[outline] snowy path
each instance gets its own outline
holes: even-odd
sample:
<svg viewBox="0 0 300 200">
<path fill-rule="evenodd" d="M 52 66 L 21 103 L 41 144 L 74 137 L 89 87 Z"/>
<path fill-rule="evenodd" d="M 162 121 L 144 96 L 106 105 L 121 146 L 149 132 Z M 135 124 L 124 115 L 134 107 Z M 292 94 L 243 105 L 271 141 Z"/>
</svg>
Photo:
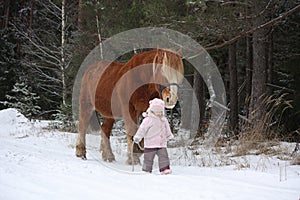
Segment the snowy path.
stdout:
<svg viewBox="0 0 300 200">
<path fill-rule="evenodd" d="M 64 200 L 89 199 L 130 200 L 177 199 L 194 200 L 199 199 L 248 200 L 298 200 L 300 195 L 300 166 L 287 166 L 287 180 L 279 182 L 279 172 L 272 171 L 268 172 L 260 172 L 248 169 L 240 170 L 234 170 L 230 167 L 208 168 L 173 166 L 173 175 L 162 176 L 154 174 L 136 175 L 113 170 L 97 161 L 99 154 L 96 149 L 89 149 L 88 160 L 84 161 L 74 156 L 75 134 L 48 131 L 26 127 L 26 131 L 17 131 L 9 126 L 0 125 L 0 200 L 13 200 L 26 199 L 31 200 L 60 199 Z"/>
</svg>

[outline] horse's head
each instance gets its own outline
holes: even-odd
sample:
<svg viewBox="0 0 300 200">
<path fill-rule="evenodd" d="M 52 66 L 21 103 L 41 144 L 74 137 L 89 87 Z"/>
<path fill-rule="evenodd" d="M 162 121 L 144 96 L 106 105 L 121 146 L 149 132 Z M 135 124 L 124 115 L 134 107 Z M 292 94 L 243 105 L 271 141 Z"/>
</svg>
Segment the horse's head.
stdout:
<svg viewBox="0 0 300 200">
<path fill-rule="evenodd" d="M 182 81 L 183 80 L 184 68 L 181 56 L 182 56 L 182 52 L 180 48 L 177 52 L 176 52 L 166 49 L 157 49 L 156 54 L 153 61 L 153 71 L 154 77 L 163 77 L 163 79 L 159 80 L 161 85 L 163 85 L 165 88 L 161 93 L 163 99 L 165 103 L 165 107 L 169 109 L 173 109 L 176 104 L 178 99 L 178 86 Z"/>
<path fill-rule="evenodd" d="M 166 87 L 160 91 L 161 97 L 164 101 L 165 103 L 165 107 L 169 109 L 175 108 L 173 107 L 175 106 L 178 99 L 178 98 L 175 97 L 177 96 L 172 93 L 171 94 L 171 90 L 170 87 Z M 170 98 L 173 97 L 173 99 Z"/>
</svg>

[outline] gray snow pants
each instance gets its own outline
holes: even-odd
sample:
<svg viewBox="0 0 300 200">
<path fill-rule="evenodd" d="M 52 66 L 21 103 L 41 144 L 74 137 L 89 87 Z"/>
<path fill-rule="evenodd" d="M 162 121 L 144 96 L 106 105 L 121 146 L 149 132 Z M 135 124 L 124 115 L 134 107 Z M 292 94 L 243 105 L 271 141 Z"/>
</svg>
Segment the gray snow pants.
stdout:
<svg viewBox="0 0 300 200">
<path fill-rule="evenodd" d="M 159 156 L 158 157 L 158 161 L 160 173 L 166 169 L 170 169 L 170 163 L 167 150 L 166 148 L 145 148 L 144 151 L 144 161 L 143 165 L 142 170 L 148 172 L 152 172 L 152 171 L 154 160 L 155 155 Z"/>
</svg>

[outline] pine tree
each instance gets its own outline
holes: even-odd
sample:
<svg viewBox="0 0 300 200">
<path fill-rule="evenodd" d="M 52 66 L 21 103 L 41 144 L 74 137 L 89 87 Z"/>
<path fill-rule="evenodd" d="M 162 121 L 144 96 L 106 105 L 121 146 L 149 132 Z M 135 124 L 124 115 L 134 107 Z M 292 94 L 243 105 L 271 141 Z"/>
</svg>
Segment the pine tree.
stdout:
<svg viewBox="0 0 300 200">
<path fill-rule="evenodd" d="M 23 114 L 28 118 L 31 119 L 39 114 L 41 109 L 37 104 L 37 102 L 40 98 L 36 93 L 32 92 L 30 87 L 23 82 L 24 83 L 16 83 L 13 87 L 11 94 L 7 95 L 6 96 L 7 101 L 1 102 L 0 103 L 4 104 L 6 106 L 13 108 L 15 108 Z"/>
</svg>

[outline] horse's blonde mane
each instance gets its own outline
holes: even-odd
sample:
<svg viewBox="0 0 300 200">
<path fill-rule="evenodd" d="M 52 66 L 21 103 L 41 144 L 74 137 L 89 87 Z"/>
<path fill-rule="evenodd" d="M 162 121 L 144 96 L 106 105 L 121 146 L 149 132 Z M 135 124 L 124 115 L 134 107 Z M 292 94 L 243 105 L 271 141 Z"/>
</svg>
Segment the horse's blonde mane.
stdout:
<svg viewBox="0 0 300 200">
<path fill-rule="evenodd" d="M 157 62 L 156 64 L 158 57 L 158 53 L 157 53 L 154 58 L 153 61 L 153 69 L 152 67 L 153 75 L 154 79 L 155 77 L 156 72 L 157 70 L 157 66 L 156 68 Z"/>
<path fill-rule="evenodd" d="M 158 50 L 162 50 L 162 75 L 167 78 L 168 82 L 171 83 L 175 83 L 179 84 L 183 78 L 183 65 L 182 61 L 180 57 L 181 56 L 180 53 L 167 49 L 160 49 Z M 159 56 L 159 52 L 157 52 L 153 60 L 153 75 L 155 79 L 155 75 L 157 72 L 158 66 L 157 68 Z M 178 56 L 170 56 L 170 54 L 174 54 Z M 177 58 L 179 57 L 180 59 Z"/>
</svg>

